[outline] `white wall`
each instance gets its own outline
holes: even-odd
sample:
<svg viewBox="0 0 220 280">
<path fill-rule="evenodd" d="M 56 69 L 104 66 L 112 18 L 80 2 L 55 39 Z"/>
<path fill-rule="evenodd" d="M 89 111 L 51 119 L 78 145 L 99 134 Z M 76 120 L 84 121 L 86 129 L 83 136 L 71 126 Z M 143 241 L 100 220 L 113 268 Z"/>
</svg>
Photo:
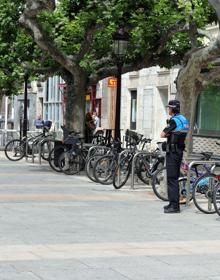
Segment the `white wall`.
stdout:
<svg viewBox="0 0 220 280">
<path fill-rule="evenodd" d="M 121 127 L 125 130 L 130 128 L 131 101 L 131 97 L 130 90 L 137 90 L 137 122 L 136 131 L 143 134 L 147 137 L 152 138 L 155 142 L 160 140 L 160 134 L 164 127 L 166 126 L 167 112 L 165 107 L 169 99 L 175 98 L 176 92 L 176 88 L 174 82 L 178 72 L 178 68 L 174 68 L 170 70 L 164 69 L 157 67 L 151 67 L 151 68 L 140 70 L 142 71 L 127 73 L 122 76 L 122 85 L 121 118 Z"/>
</svg>

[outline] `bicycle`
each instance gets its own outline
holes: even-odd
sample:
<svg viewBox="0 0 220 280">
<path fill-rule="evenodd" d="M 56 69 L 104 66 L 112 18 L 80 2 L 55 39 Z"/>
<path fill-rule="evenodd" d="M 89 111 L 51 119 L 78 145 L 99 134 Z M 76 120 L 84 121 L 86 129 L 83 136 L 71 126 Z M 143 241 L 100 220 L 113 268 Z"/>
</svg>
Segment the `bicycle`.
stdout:
<svg viewBox="0 0 220 280">
<path fill-rule="evenodd" d="M 91 154 L 89 158 L 88 157 L 86 161 L 85 168 L 86 174 L 91 181 L 96 182 L 98 182 L 97 181 L 94 176 L 94 167 L 95 163 L 100 157 L 105 155 L 105 154 L 109 152 L 110 148 L 106 146 L 97 146 L 94 150 L 92 154 Z"/>
<path fill-rule="evenodd" d="M 164 201 L 168 201 L 167 177 L 166 171 L 166 167 L 164 167 L 157 171 L 156 171 L 152 178 L 152 188 L 156 196 L 160 199 Z M 204 174 L 209 172 L 210 174 L 211 167 L 205 164 L 199 165 L 194 166 L 193 170 L 194 174 L 190 179 L 190 187 L 191 185 L 190 193 L 191 195 L 190 200 L 192 199 L 193 185 L 200 176 Z M 181 168 L 183 172 L 180 173 L 181 175 L 179 179 L 179 187 L 180 199 L 181 201 L 186 199 L 187 192 L 186 189 L 187 177 L 185 177 L 183 173 L 186 173 L 188 170 L 188 164 L 187 164 L 183 162 L 182 161 Z M 212 153 L 201 153 L 201 160 L 206 160 L 206 161 L 210 159 L 212 155 Z"/>
<path fill-rule="evenodd" d="M 217 205 L 217 197 L 218 199 L 217 193 L 215 196 L 217 186 L 219 183 L 220 175 L 217 175 L 210 173 L 202 176 L 194 183 L 193 188 L 193 199 L 194 203 L 197 208 L 197 209 L 206 214 L 212 214 L 216 213 Z"/>
<path fill-rule="evenodd" d="M 61 126 L 61 127 L 63 131 L 63 138 L 64 140 L 54 147 L 54 149 L 50 152 L 49 159 L 49 164 L 51 168 L 57 172 L 62 172 L 68 175 L 73 175 L 77 173 L 83 169 L 85 163 L 86 157 L 88 150 L 84 148 L 83 148 L 81 140 L 84 139 L 77 136 L 81 133 L 77 132 L 68 130 L 65 126 Z"/>
<path fill-rule="evenodd" d="M 58 164 L 61 171 L 67 175 L 73 175 L 77 173 L 78 173 L 84 169 L 87 153 L 88 151 L 84 149 L 82 143 L 77 141 L 80 141 L 80 138 L 76 137 L 70 137 L 72 138 L 71 140 L 69 136 L 68 143 L 64 148 L 64 150 L 60 155 L 58 159 Z"/>
<path fill-rule="evenodd" d="M 113 176 L 117 163 L 119 154 L 122 150 L 121 146 L 121 142 L 114 140 L 112 144 L 111 145 L 110 149 L 107 153 L 107 154 L 100 157 L 98 157 L 94 163 L 93 173 L 94 181 L 98 182 L 98 183 L 107 185 L 108 184 L 112 184 L 113 180 Z"/>
<path fill-rule="evenodd" d="M 152 139 L 148 139 L 146 138 L 142 139 L 143 136 L 137 134 L 136 139 L 136 143 L 133 144 L 133 148 L 127 151 L 127 155 L 124 156 L 117 165 L 114 175 L 113 180 L 113 185 L 115 189 L 119 189 L 126 184 L 127 181 L 131 173 L 132 162 L 137 151 L 137 145 L 142 144 L 141 152 L 142 151 L 143 151 L 146 144 L 150 143 Z M 136 173 L 138 177 L 142 182 L 147 183 L 148 183 L 149 178 L 151 178 L 152 174 L 158 167 L 163 161 L 163 157 L 157 156 L 156 157 L 156 153 L 148 155 L 142 155 L 138 156 L 135 163 L 135 167 Z M 158 159 L 153 162 L 152 161 L 153 157 Z"/>
<path fill-rule="evenodd" d="M 213 189 L 214 189 L 213 194 L 213 203 L 215 210 L 215 211 L 220 217 L 220 176 L 218 176 L 218 180 L 215 185 Z"/>
<path fill-rule="evenodd" d="M 37 144 L 40 143 L 41 147 L 41 157 L 46 160 L 48 160 L 49 154 L 49 152 L 52 148 L 51 142 L 54 140 L 50 138 L 52 135 L 48 133 L 50 129 L 52 124 L 50 121 L 46 121 L 43 126 L 43 132 L 37 136 L 25 137 L 20 140 L 21 139 L 14 139 L 8 142 L 5 147 L 4 150 L 5 155 L 9 160 L 14 161 L 18 161 L 25 157 L 29 157 L 33 156 L 34 153 L 38 152 Z M 41 140 L 45 140 L 41 143 L 40 142 Z"/>
</svg>

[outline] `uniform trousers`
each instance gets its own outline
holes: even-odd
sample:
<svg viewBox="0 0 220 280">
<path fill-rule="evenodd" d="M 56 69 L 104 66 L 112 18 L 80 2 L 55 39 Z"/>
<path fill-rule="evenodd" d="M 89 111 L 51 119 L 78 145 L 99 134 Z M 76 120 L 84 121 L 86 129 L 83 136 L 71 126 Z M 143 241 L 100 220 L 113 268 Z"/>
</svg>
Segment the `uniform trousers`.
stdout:
<svg viewBox="0 0 220 280">
<path fill-rule="evenodd" d="M 167 175 L 168 193 L 168 197 L 170 205 L 171 205 L 175 208 L 179 208 L 179 185 L 178 180 L 180 173 L 180 168 L 182 160 L 183 154 L 183 152 L 179 150 L 180 151 L 174 152 L 167 152 L 166 155 L 166 167 Z"/>
</svg>

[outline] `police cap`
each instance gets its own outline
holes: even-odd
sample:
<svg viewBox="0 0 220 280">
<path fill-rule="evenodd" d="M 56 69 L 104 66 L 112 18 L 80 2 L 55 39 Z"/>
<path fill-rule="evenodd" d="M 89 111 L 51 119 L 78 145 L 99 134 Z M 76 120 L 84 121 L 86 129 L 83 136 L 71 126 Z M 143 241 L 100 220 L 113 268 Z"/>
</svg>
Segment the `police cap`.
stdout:
<svg viewBox="0 0 220 280">
<path fill-rule="evenodd" d="M 177 100 L 170 100 L 167 106 L 166 107 L 177 109 L 180 109 L 180 102 Z"/>
</svg>

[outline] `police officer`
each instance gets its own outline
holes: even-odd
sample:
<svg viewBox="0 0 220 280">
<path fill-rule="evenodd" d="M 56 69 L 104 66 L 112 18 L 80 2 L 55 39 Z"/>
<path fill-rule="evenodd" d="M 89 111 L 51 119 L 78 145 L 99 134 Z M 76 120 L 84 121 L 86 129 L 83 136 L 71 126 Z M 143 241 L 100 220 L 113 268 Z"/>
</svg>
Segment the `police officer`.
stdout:
<svg viewBox="0 0 220 280">
<path fill-rule="evenodd" d="M 168 124 L 162 132 L 161 135 L 162 138 L 167 138 L 166 147 L 166 166 L 167 174 L 168 194 L 169 204 L 166 206 L 164 206 L 164 213 L 180 213 L 179 200 L 179 185 L 178 180 L 180 173 L 180 167 L 183 155 L 183 151 L 185 147 L 185 140 L 187 133 L 189 129 L 189 122 L 184 116 L 180 114 L 180 102 L 177 100 L 170 100 L 167 106 L 169 111 L 168 112 L 171 117 L 168 121 Z"/>
</svg>

